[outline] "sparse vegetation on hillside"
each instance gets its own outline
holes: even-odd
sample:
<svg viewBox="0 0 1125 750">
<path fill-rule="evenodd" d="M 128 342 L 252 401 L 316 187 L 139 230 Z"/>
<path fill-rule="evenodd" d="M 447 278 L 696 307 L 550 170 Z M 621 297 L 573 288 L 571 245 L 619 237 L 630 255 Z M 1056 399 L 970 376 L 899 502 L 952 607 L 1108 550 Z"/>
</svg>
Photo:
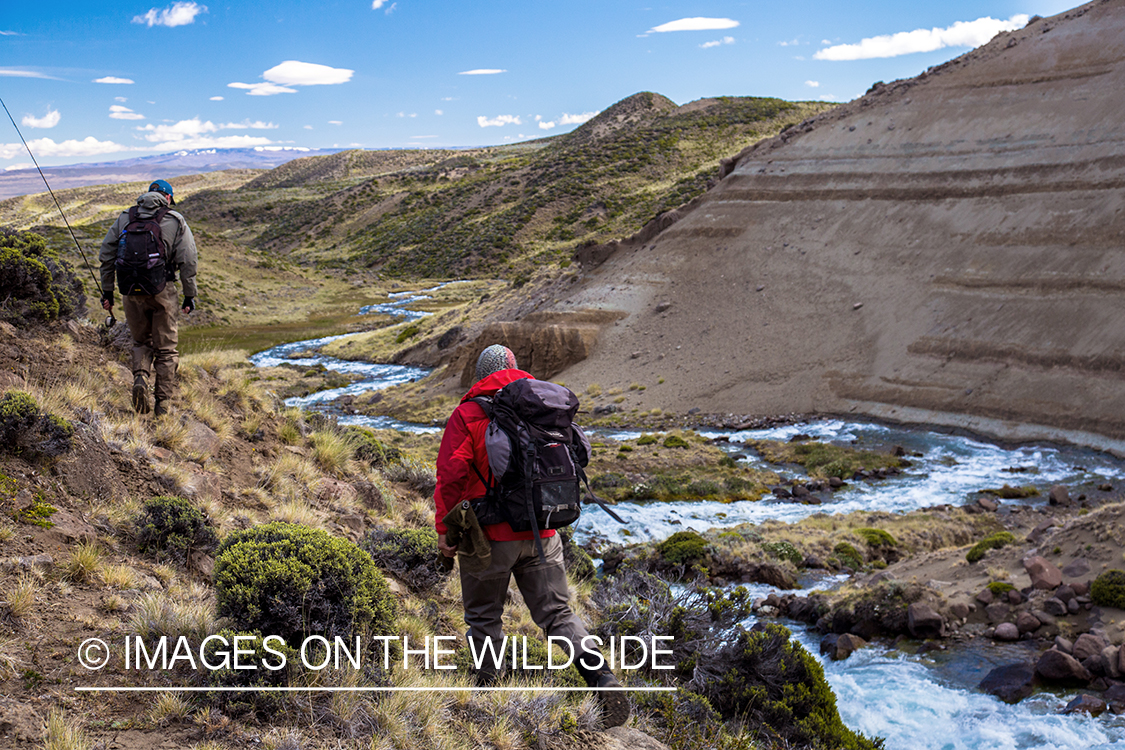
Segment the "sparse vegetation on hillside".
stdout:
<svg viewBox="0 0 1125 750">
<path fill-rule="evenodd" d="M 61 259 L 56 251 L 50 249 L 40 235 L 27 232 L 15 232 L 0 226 L 0 320 L 19 326 L 24 326 L 70 318 L 85 312 L 85 297 L 80 283 L 69 263 Z"/>
</svg>

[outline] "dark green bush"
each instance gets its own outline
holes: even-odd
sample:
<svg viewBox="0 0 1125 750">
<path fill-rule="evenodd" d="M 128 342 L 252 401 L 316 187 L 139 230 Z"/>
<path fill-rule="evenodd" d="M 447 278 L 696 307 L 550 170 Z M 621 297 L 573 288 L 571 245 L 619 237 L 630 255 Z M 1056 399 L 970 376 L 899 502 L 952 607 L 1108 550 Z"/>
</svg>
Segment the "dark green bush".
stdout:
<svg viewBox="0 0 1125 750">
<path fill-rule="evenodd" d="M 396 606 L 383 576 L 369 555 L 351 543 L 320 530 L 296 524 L 275 522 L 228 534 L 221 544 L 216 559 L 214 577 L 219 617 L 229 617 L 237 628 L 282 636 L 288 643 L 299 643 L 306 634 L 320 634 L 330 639 L 337 636 L 389 634 L 393 625 Z"/>
<path fill-rule="evenodd" d="M 823 668 L 800 644 L 790 638 L 790 631 L 780 625 L 770 623 L 741 632 L 735 641 L 717 651 L 701 656 L 689 689 L 702 694 L 724 719 L 739 719 L 778 739 L 777 745 L 864 750 L 883 747 L 883 740 L 867 738 L 847 728 L 839 717 L 835 697 L 824 676 Z"/>
<path fill-rule="evenodd" d="M 378 440 L 372 431 L 366 428 L 355 426 L 349 426 L 345 432 L 345 436 L 353 448 L 356 459 L 367 462 L 372 466 L 381 467 L 390 464 L 398 463 L 402 457 L 401 451 Z"/>
<path fill-rule="evenodd" d="M 596 577 L 596 566 L 588 553 L 574 542 L 571 532 L 567 529 L 560 529 L 559 533 L 563 546 L 564 559 L 566 570 L 575 580 L 582 581 L 591 580 Z"/>
<path fill-rule="evenodd" d="M 874 528 L 857 528 L 853 532 L 863 539 L 869 547 L 875 548 L 886 547 L 893 547 L 897 546 L 897 542 L 892 535 L 883 530 Z"/>
<path fill-rule="evenodd" d="M 401 344 L 420 333 L 420 326 L 413 324 L 409 325 L 399 333 L 395 340 L 395 344 Z"/>
<path fill-rule="evenodd" d="M 270 641 L 270 649 L 284 654 L 285 666 L 280 669 L 269 669 L 262 665 L 278 666 L 281 662 L 279 657 L 265 649 L 263 639 L 272 633 L 238 631 L 227 628 L 216 634 L 220 637 L 208 639 L 202 649 L 202 658 L 216 669 L 204 669 L 196 674 L 202 686 L 213 688 L 275 688 L 288 686 L 292 678 L 301 671 L 300 653 L 289 643 L 280 646 L 275 639 Z M 271 691 L 217 691 L 204 693 L 205 698 L 218 709 L 235 716 L 258 715 L 262 718 L 284 709 L 286 701 L 284 693 Z M 252 640 L 238 640 L 240 664 L 257 664 L 257 669 L 234 669 L 235 637 L 248 637 Z M 310 661 L 317 657 L 310 653 Z"/>
<path fill-rule="evenodd" d="M 802 563 L 804 559 L 801 553 L 790 542 L 784 541 L 779 541 L 775 542 L 765 542 L 760 544 L 761 549 L 776 559 L 787 560 L 798 566 Z"/>
<path fill-rule="evenodd" d="M 674 565 L 689 564 L 702 558 L 708 544 L 706 540 L 696 532 L 688 530 L 675 533 L 657 545 L 657 551 L 665 561 Z"/>
<path fill-rule="evenodd" d="M 995 596 L 1001 596 L 1014 589 L 1014 585 L 1006 582 L 998 581 L 992 581 L 985 587 Z"/>
<path fill-rule="evenodd" d="M 966 560 L 970 563 L 974 563 L 982 559 L 987 551 L 1001 548 L 1011 543 L 1015 542 L 1015 538 L 1010 532 L 1002 531 L 993 534 L 980 541 L 972 547 L 966 556 Z"/>
<path fill-rule="evenodd" d="M 137 531 L 137 542 L 142 551 L 165 555 L 181 563 L 185 563 L 193 551 L 210 553 L 217 547 L 218 539 L 213 526 L 203 512 L 193 506 L 185 498 L 168 496 L 157 496 L 148 501 L 134 520 Z"/>
<path fill-rule="evenodd" d="M 43 238 L 37 234 L 11 231 L 0 227 L 0 319 L 20 327 L 72 317 L 85 311 L 85 297 L 80 283 L 69 264 L 48 249 Z"/>
<path fill-rule="evenodd" d="M 0 449 L 29 458 L 55 458 L 70 450 L 72 445 L 74 429 L 67 421 L 54 415 L 42 412 L 36 401 L 27 393 L 20 391 L 7 391 L 0 400 Z"/>
<path fill-rule="evenodd" d="M 668 435 L 662 443 L 665 448 L 686 448 L 689 446 L 688 442 L 681 437 L 676 435 Z"/>
<path fill-rule="evenodd" d="M 1125 572 L 1117 569 L 1110 569 L 1099 574 L 1090 587 L 1090 594 L 1093 602 L 1099 606 L 1112 607 L 1125 610 Z"/>
<path fill-rule="evenodd" d="M 864 560 L 863 557 L 854 546 L 847 542 L 840 542 L 834 547 L 833 552 L 840 562 L 849 567 L 854 568 L 861 568 Z"/>
<path fill-rule="evenodd" d="M 369 533 L 363 545 L 379 567 L 390 572 L 417 592 L 427 592 L 442 582 L 448 574 L 438 564 L 437 534 L 433 528 L 416 529 L 397 529 L 385 530 L 377 529 Z"/>
<path fill-rule="evenodd" d="M 658 442 L 658 438 L 654 435 L 650 434 L 642 434 L 636 441 L 638 446 L 642 446 L 654 444 Z"/>
</svg>

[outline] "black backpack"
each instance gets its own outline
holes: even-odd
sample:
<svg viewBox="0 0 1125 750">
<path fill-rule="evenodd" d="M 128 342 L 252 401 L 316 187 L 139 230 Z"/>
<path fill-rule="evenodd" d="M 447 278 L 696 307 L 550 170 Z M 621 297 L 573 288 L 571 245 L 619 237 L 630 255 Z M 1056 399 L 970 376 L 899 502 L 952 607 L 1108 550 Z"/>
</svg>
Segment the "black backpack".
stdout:
<svg viewBox="0 0 1125 750">
<path fill-rule="evenodd" d="M 160 222 L 170 209 L 162 206 L 151 218 L 139 218 L 137 205 L 128 210 L 128 222 L 119 236 L 116 264 L 116 274 L 120 292 L 124 295 L 156 295 L 164 290 L 166 282 L 174 278 L 174 273 L 167 263 L 168 251 L 163 240 Z"/>
<path fill-rule="evenodd" d="M 587 482 L 583 468 L 589 462 L 590 444 L 581 428 L 572 422 L 579 406 L 577 396 L 567 388 L 542 380 L 523 378 L 506 385 L 492 397 L 479 397 L 472 399 L 483 408 L 490 421 L 485 440 L 491 477 L 487 479 L 473 466 L 486 489 L 486 495 L 473 503 L 480 525 L 506 522 L 517 532 L 533 531 L 540 557 L 544 557 L 539 531 L 564 527 L 576 522 L 581 512 L 580 482 Z M 617 521 L 626 523 L 590 492 L 590 496 Z"/>
</svg>

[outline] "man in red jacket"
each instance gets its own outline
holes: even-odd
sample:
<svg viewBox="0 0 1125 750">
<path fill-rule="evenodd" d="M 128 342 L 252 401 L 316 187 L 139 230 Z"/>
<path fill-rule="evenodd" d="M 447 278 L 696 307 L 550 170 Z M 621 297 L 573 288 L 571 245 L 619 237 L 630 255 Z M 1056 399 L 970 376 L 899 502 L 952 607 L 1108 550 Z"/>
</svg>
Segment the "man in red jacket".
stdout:
<svg viewBox="0 0 1125 750">
<path fill-rule="evenodd" d="M 540 531 L 546 563 L 539 558 L 532 532 L 515 532 L 506 521 L 482 527 L 491 544 L 491 563 L 484 571 L 471 573 L 459 565 L 467 635 L 478 653 L 489 653 L 488 640 L 499 653 L 503 639 L 501 618 L 510 580 L 513 576 L 534 620 L 548 636 L 563 637 L 576 649 L 574 664 L 590 687 L 622 687 L 590 641 L 582 642 L 590 635 L 585 625 L 568 606 L 569 590 L 564 566 L 562 542 L 554 530 Z M 489 477 L 489 464 L 485 446 L 485 434 L 489 421 L 482 407 L 471 399 L 493 395 L 510 382 L 533 376 L 517 368 L 515 355 L 507 348 L 496 344 L 483 350 L 476 364 L 477 379 L 446 424 L 437 459 L 436 514 L 435 523 L 440 551 L 447 557 L 455 557 L 457 548 L 448 544 L 442 519 L 461 502 L 483 497 L 487 490 L 479 477 Z M 603 709 L 603 723 L 608 727 L 622 725 L 629 717 L 629 704 L 624 692 L 609 691 L 598 693 Z M 498 677 L 491 664 L 486 664 L 478 674 L 478 679 L 488 683 Z M 598 669 L 586 665 L 601 663 Z"/>
</svg>

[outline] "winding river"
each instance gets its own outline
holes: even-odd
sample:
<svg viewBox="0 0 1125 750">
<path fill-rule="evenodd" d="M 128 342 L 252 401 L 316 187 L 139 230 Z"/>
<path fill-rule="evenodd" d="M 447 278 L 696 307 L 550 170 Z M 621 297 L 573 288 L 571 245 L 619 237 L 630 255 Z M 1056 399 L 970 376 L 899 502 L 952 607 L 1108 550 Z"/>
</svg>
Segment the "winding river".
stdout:
<svg viewBox="0 0 1125 750">
<path fill-rule="evenodd" d="M 614 509 L 631 523 L 624 527 L 607 521 L 597 509 L 586 511 L 575 530 L 577 539 L 626 542 L 660 539 L 685 528 L 702 530 L 770 519 L 794 521 L 815 513 L 847 513 L 859 510 L 902 512 L 945 503 L 961 506 L 972 492 L 990 486 L 1031 484 L 1044 491 L 1054 484 L 1074 485 L 1125 482 L 1125 463 L 1105 453 L 1070 446 L 1039 444 L 1003 447 L 978 438 L 900 427 L 834 420 L 751 431 L 699 430 L 739 460 L 766 467 L 743 444 L 752 439 L 787 440 L 796 434 L 872 447 L 900 446 L 922 457 L 911 457 L 912 465 L 892 481 L 851 483 L 818 506 L 767 499 L 756 502 L 619 503 Z M 821 661 L 846 725 L 861 732 L 886 738 L 886 748 L 897 750 L 1064 750 L 1125 748 L 1125 716 L 1062 715 L 1059 711 L 1079 692 L 1040 692 L 1012 707 L 975 688 L 991 667 L 1029 658 L 1019 645 L 981 644 L 915 656 L 877 645 L 856 652 L 844 662 Z M 333 405 L 338 397 L 366 392 L 425 377 L 426 369 L 341 360 L 317 354 L 318 349 L 341 335 L 281 345 L 251 356 L 251 363 L 263 367 L 288 363 L 362 375 L 363 379 L 347 386 L 287 400 L 286 405 L 337 413 L 341 423 L 418 432 L 437 432 L 440 428 L 379 417 L 340 415 Z M 403 292 L 363 311 L 417 319 L 428 313 L 405 307 L 440 287 L 421 292 Z M 819 635 L 798 622 L 787 623 L 810 653 L 818 655 Z M 639 436 L 639 432 L 603 431 L 604 437 L 625 439 Z M 765 585 L 750 586 L 755 599 L 774 591 Z M 1041 497 L 1004 503 L 1043 504 Z M 824 588 L 840 583 L 829 578 L 814 585 Z"/>
</svg>

